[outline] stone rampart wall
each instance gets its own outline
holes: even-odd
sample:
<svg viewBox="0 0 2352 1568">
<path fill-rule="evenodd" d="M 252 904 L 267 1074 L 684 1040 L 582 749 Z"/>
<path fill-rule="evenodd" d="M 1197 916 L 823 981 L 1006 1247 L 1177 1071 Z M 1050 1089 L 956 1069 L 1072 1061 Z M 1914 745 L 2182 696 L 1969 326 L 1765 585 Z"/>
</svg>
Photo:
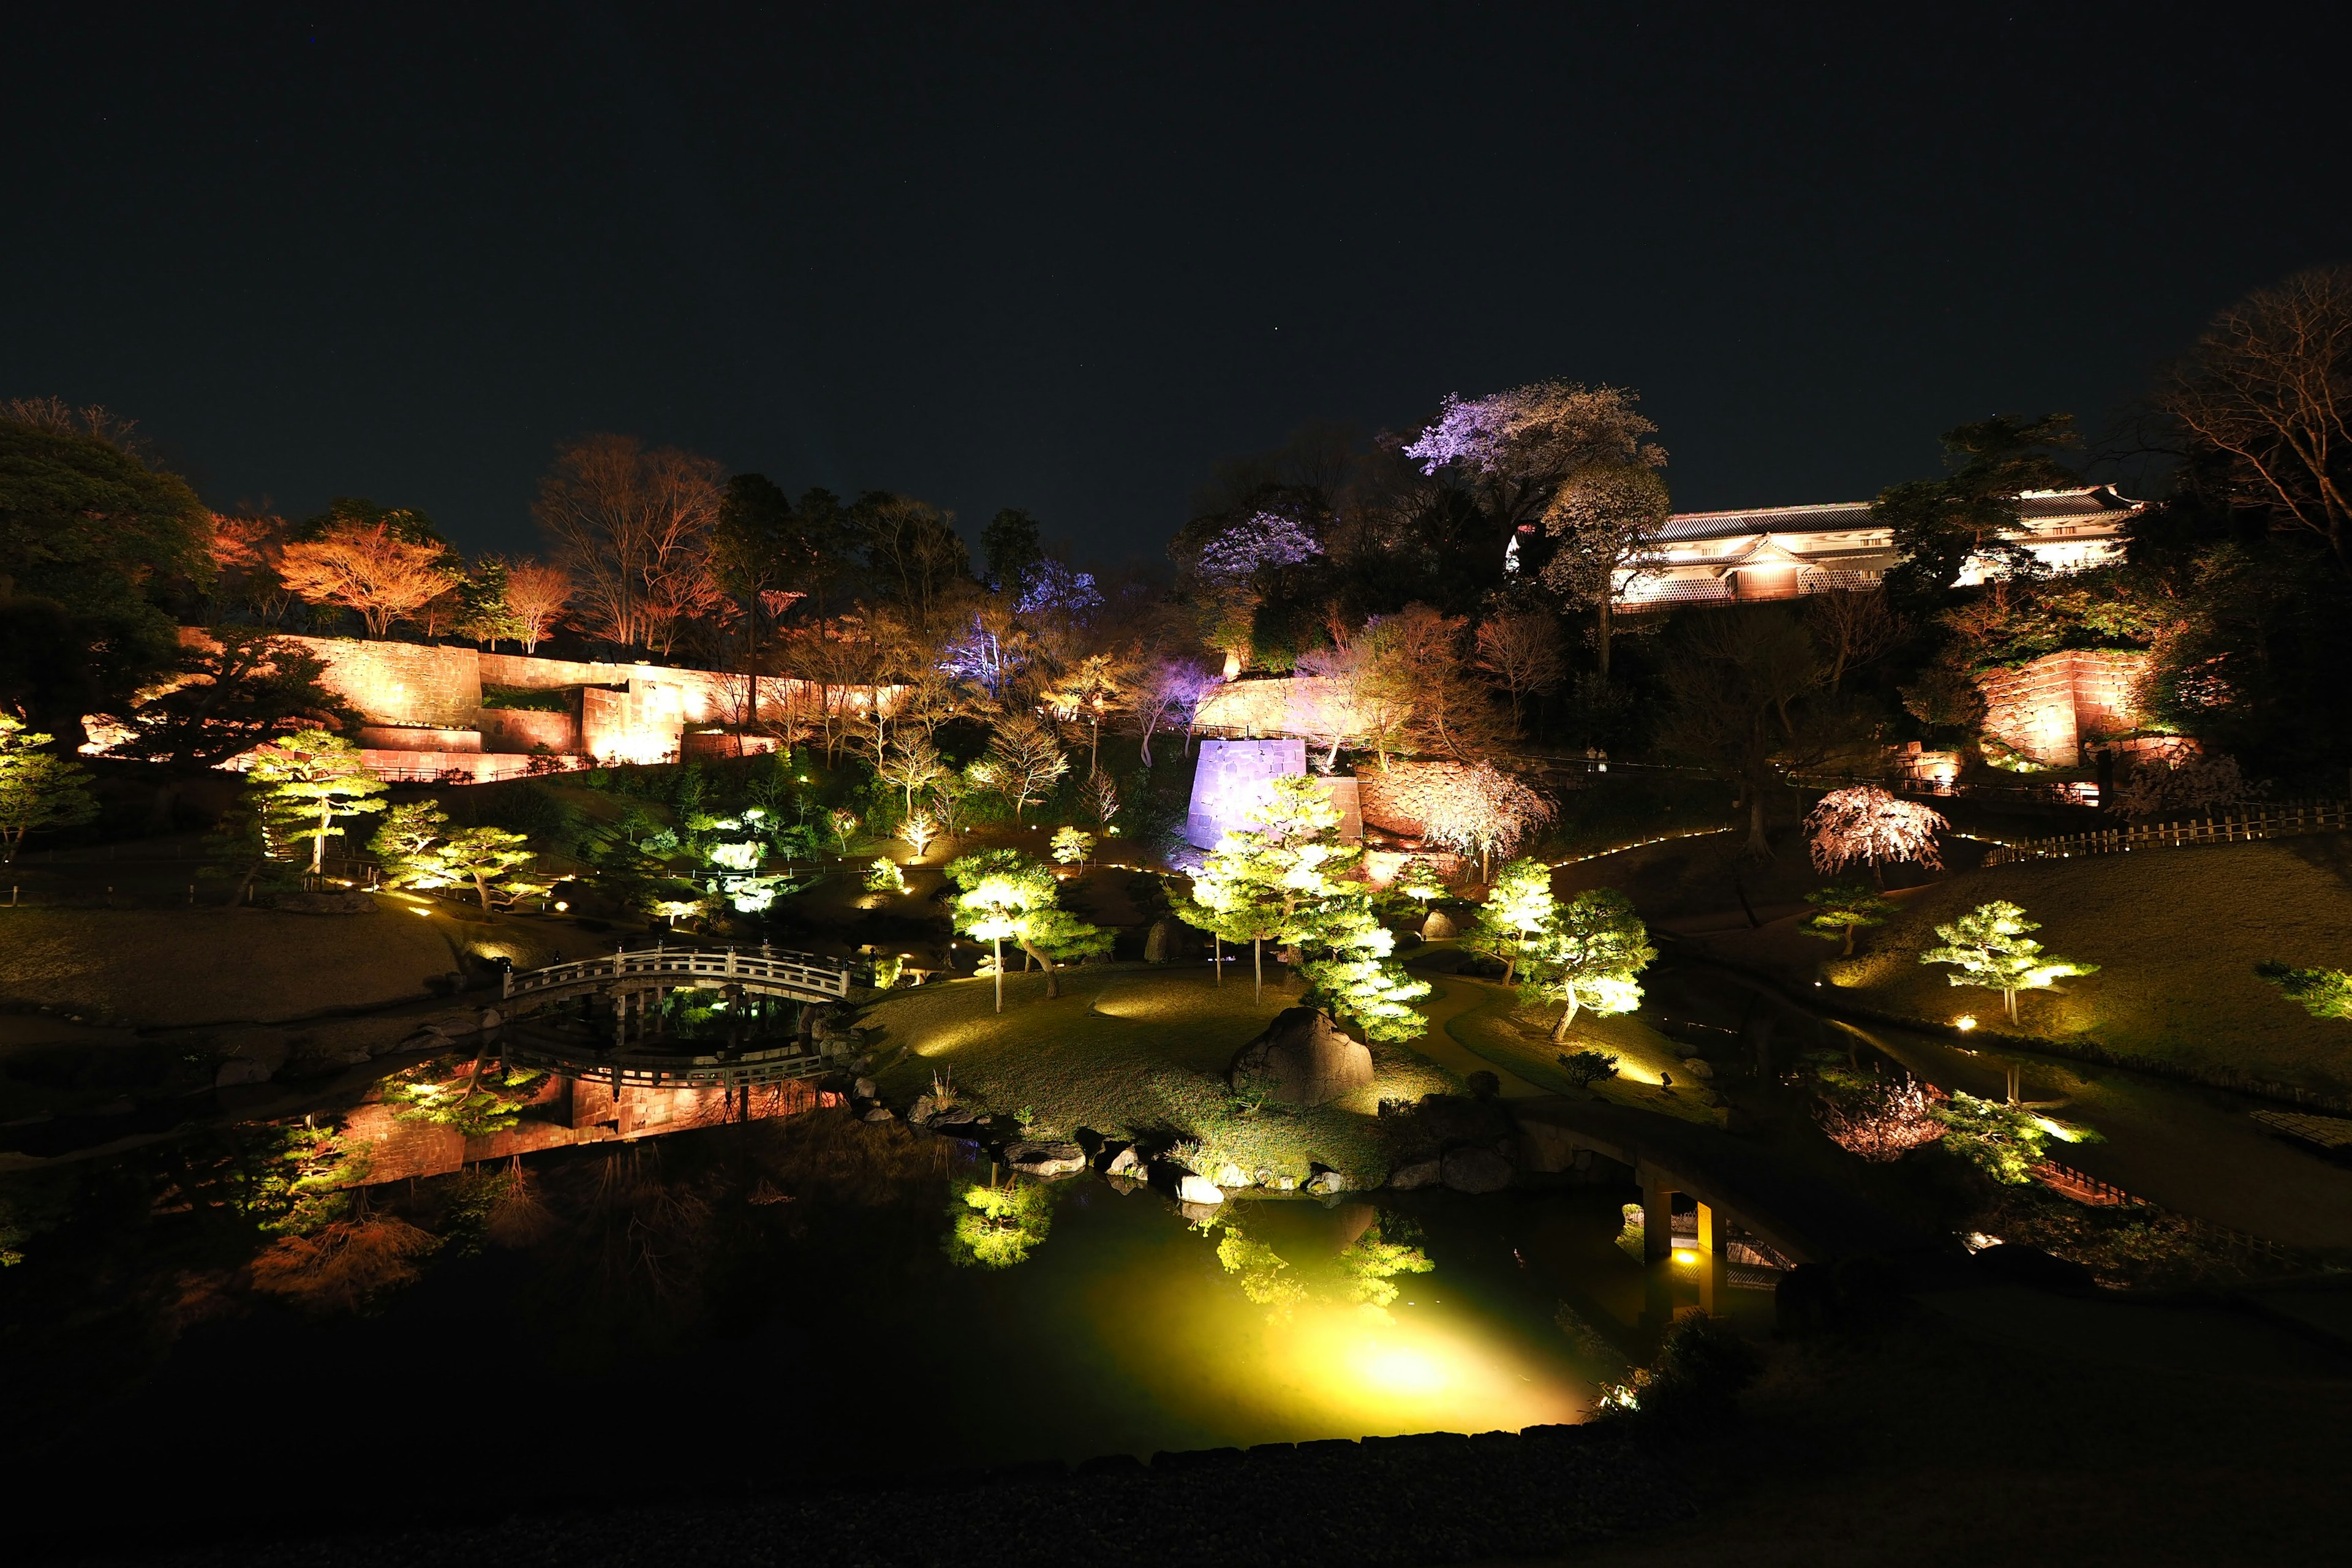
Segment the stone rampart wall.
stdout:
<svg viewBox="0 0 2352 1568">
<path fill-rule="evenodd" d="M 2081 763 L 2083 742 L 2090 738 L 2129 731 L 2140 721 L 2134 693 L 2150 656 L 2139 650 L 2062 650 L 2023 665 L 1985 671 L 1977 681 L 1987 704 L 1984 731 L 2044 765 L 2073 767 Z"/>
<path fill-rule="evenodd" d="M 1386 773 L 1374 769 L 1360 773 L 1357 779 L 1363 818 L 1369 826 L 1403 837 L 1419 838 L 1426 830 L 1429 819 L 1451 795 L 1476 787 L 1471 783 L 1471 770 L 1463 764 L 1447 762 L 1413 762 L 1392 760 Z"/>
<path fill-rule="evenodd" d="M 1327 743 L 1332 739 L 1364 735 L 1372 727 L 1332 680 L 1316 677 L 1280 677 L 1230 681 L 1213 689 L 1195 710 L 1194 727 L 1202 731 L 1235 736 L 1267 737 L 1297 736 Z"/>
</svg>

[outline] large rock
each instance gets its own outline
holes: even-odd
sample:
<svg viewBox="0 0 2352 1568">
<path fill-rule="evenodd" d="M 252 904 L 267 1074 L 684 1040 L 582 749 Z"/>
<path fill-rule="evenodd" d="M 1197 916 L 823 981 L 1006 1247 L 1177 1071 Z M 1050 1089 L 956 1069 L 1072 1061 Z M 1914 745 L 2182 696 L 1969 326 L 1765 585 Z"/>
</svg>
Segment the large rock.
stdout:
<svg viewBox="0 0 2352 1568">
<path fill-rule="evenodd" d="M 1264 1089 L 1271 1100 L 1307 1107 L 1322 1104 L 1373 1081 L 1372 1061 L 1368 1047 L 1340 1033 L 1327 1016 L 1310 1007 L 1291 1007 L 1279 1014 L 1264 1033 L 1240 1048 L 1227 1075 L 1237 1089 L 1248 1085 Z"/>
<path fill-rule="evenodd" d="M 1442 1158 L 1442 1181 L 1449 1189 L 1468 1194 L 1489 1194 L 1510 1186 L 1515 1171 L 1508 1159 L 1490 1149 L 1472 1147 L 1451 1151 Z"/>
<path fill-rule="evenodd" d="M 1115 1177 L 1139 1178 L 1144 1173 L 1144 1163 L 1132 1144 L 1121 1148 L 1112 1155 L 1103 1167 L 1105 1174 Z"/>
<path fill-rule="evenodd" d="M 1388 1184 L 1393 1190 L 1417 1190 L 1439 1184 L 1443 1178 L 1441 1159 L 1434 1154 L 1423 1157 L 1409 1158 L 1399 1163 L 1390 1177 Z"/>
<path fill-rule="evenodd" d="M 1252 1177 L 1236 1163 L 1228 1161 L 1219 1168 L 1213 1178 L 1220 1189 L 1241 1189 L 1253 1185 Z"/>
<path fill-rule="evenodd" d="M 1173 961 L 1178 955 L 1178 937 L 1173 919 L 1163 917 L 1151 924 L 1147 932 L 1144 947 L 1144 958 L 1147 963 L 1162 963 Z"/>
<path fill-rule="evenodd" d="M 1224 1194 L 1215 1184 L 1198 1174 L 1186 1173 L 1178 1178 L 1176 1194 L 1181 1205 L 1212 1206 L 1224 1202 Z"/>
<path fill-rule="evenodd" d="M 1083 1149 L 1076 1143 L 1030 1142 L 1013 1144 L 1006 1150 L 1006 1162 L 1016 1172 L 1034 1177 L 1055 1177 L 1080 1173 L 1087 1168 L 1087 1162 Z"/>
<path fill-rule="evenodd" d="M 1424 941 L 1434 942 L 1451 939 L 1459 934 L 1459 927 L 1444 910 L 1433 910 L 1423 921 L 1421 933 Z"/>
</svg>

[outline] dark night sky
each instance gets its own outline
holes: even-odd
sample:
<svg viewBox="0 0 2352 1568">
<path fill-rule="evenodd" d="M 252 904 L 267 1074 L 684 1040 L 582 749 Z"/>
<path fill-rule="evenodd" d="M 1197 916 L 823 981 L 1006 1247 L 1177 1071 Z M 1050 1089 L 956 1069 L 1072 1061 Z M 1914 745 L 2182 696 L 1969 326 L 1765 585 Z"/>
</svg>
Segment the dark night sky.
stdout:
<svg viewBox="0 0 2352 1568">
<path fill-rule="evenodd" d="M 898 488 L 957 510 L 969 530 L 1001 505 L 1027 507 L 1091 555 L 1156 554 L 1215 458 L 1271 445 L 1306 418 L 1416 424 L 1440 398 L 1553 374 L 1637 386 L 1663 430 L 1680 508 L 1853 500 L 1935 466 L 1935 431 L 2004 409 L 2110 417 L 2217 306 L 2303 265 L 2352 258 L 2338 29 L 2268 6 L 1877 7 L 1846 16 L 1605 5 L 1129 9 L 614 6 L 49 7 L 12 16 L 0 54 L 0 395 L 54 393 L 134 415 L 217 503 L 262 500 L 303 514 L 341 492 L 425 510 L 469 545 L 529 543 L 528 499 L 558 438 L 604 428 L 688 446 L 798 488 Z"/>
</svg>

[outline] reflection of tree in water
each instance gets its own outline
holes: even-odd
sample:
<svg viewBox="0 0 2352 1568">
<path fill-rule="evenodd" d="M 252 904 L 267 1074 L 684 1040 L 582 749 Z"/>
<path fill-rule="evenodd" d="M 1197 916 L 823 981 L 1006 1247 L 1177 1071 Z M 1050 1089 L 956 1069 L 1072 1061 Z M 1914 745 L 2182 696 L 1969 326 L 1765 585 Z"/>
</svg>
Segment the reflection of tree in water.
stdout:
<svg viewBox="0 0 2352 1568">
<path fill-rule="evenodd" d="M 1421 1234 L 1409 1219 L 1395 1215 L 1375 1217 L 1360 1215 L 1348 1224 L 1354 1234 L 1335 1255 L 1297 1267 L 1269 1244 L 1249 1235 L 1230 1205 L 1202 1223 L 1200 1229 L 1217 1236 L 1217 1260 L 1253 1304 L 1267 1307 L 1272 1316 L 1283 1316 L 1296 1306 L 1311 1301 L 1352 1303 L 1368 1312 L 1382 1316 L 1400 1293 L 1394 1279 L 1398 1274 L 1431 1272 L 1435 1266 L 1420 1248 Z"/>
<path fill-rule="evenodd" d="M 1053 1196 L 1042 1184 L 1013 1179 L 1000 1185 L 992 1179 L 962 1183 L 948 1205 L 952 1225 L 942 1245 L 950 1260 L 961 1266 L 995 1269 L 1011 1268 L 1025 1260 L 1035 1247 L 1042 1245 L 1051 1227 Z"/>
</svg>

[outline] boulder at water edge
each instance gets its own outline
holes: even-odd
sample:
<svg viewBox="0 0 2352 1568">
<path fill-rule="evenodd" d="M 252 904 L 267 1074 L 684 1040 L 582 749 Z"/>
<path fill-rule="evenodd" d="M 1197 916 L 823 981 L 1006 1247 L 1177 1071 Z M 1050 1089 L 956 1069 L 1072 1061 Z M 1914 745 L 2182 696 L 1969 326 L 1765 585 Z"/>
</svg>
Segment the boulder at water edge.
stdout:
<svg viewBox="0 0 2352 1568">
<path fill-rule="evenodd" d="M 1076 1143 L 1034 1142 L 1014 1143 L 1006 1150 L 1006 1162 L 1016 1172 L 1034 1177 L 1055 1177 L 1076 1173 L 1085 1170 L 1087 1163 L 1083 1149 Z"/>
<path fill-rule="evenodd" d="M 1391 1175 L 1388 1184 L 1391 1189 L 1408 1191 L 1437 1185 L 1442 1182 L 1442 1164 L 1438 1156 L 1433 1154 L 1424 1157 L 1410 1158 L 1399 1163 Z"/>
<path fill-rule="evenodd" d="M 1487 1194 L 1502 1190 L 1510 1185 L 1514 1173 L 1510 1162 L 1494 1150 L 1472 1147 L 1448 1152 L 1442 1160 L 1443 1184 L 1453 1190 L 1469 1194 Z"/>
<path fill-rule="evenodd" d="M 1187 1173 L 1180 1176 L 1177 1184 L 1177 1199 L 1182 1205 L 1214 1205 L 1223 1203 L 1224 1194 L 1215 1184 L 1198 1174 Z"/>
<path fill-rule="evenodd" d="M 1229 1071 L 1229 1080 L 1237 1089 L 1251 1085 L 1265 1089 L 1270 1099 L 1286 1103 L 1307 1106 L 1322 1104 L 1373 1082 L 1373 1067 L 1369 1048 L 1341 1034 L 1324 1013 L 1304 1006 L 1286 1009 L 1274 1019 L 1265 1032 L 1240 1048 Z"/>
</svg>

